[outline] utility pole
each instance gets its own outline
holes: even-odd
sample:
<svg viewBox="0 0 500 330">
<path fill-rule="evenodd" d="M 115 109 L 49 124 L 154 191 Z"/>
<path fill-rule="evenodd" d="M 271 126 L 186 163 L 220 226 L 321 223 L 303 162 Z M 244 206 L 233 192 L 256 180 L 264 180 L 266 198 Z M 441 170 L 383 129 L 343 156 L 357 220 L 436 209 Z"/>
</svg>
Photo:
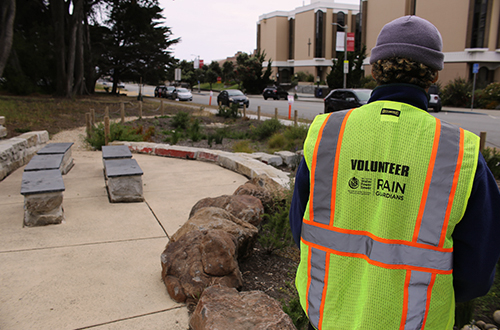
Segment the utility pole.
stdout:
<svg viewBox="0 0 500 330">
<path fill-rule="evenodd" d="M 332 25 L 336 25 L 343 29 L 344 29 L 344 65 L 343 69 L 344 73 L 343 87 L 345 90 L 346 86 L 346 81 L 347 73 L 349 68 L 349 64 L 347 58 L 347 32 L 348 26 L 347 24 L 343 26 L 338 23 L 331 23 Z"/>
</svg>

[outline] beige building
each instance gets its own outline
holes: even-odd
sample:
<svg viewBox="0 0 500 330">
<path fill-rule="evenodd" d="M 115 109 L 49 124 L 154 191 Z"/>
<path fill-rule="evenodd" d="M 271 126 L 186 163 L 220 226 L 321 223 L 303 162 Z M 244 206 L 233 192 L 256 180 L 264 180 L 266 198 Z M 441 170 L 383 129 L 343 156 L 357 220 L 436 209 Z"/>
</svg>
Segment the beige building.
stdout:
<svg viewBox="0 0 500 330">
<path fill-rule="evenodd" d="M 336 48 L 337 31 L 344 32 L 343 27 L 347 25 L 348 32 L 358 32 L 356 36 L 360 38 L 360 24 L 359 5 L 342 4 L 332 1 L 325 1 L 311 0 L 308 4 L 290 11 L 277 11 L 261 15 L 257 24 L 257 49 L 266 53 L 266 59 L 272 60 L 273 73 L 272 78 L 282 83 L 289 83 L 294 74 L 300 71 L 312 74 L 316 79 L 325 80 L 337 55 Z M 343 51 L 339 56 L 342 60 Z"/>
<path fill-rule="evenodd" d="M 482 87 L 491 82 L 500 80 L 500 0 L 361 0 L 359 5 L 347 5 L 332 1 L 317 1 L 311 0 L 309 4 L 290 11 L 279 11 L 261 15 L 257 27 L 257 48 L 266 53 L 267 58 L 271 58 L 275 76 L 281 82 L 287 82 L 292 75 L 299 71 L 306 71 L 323 80 L 337 57 L 342 60 L 344 52 L 335 52 L 336 30 L 343 31 L 339 26 L 331 24 L 348 25 L 348 32 L 355 32 L 357 49 L 363 44 L 367 46 L 367 58 L 365 62 L 365 74 L 370 74 L 372 67 L 368 64 L 371 50 L 375 45 L 377 36 L 383 25 L 400 16 L 414 14 L 426 19 L 433 23 L 442 34 L 445 59 L 444 69 L 440 73 L 439 81 L 443 86 L 458 76 L 472 81 L 474 64 L 478 63 L 477 86 Z"/>
<path fill-rule="evenodd" d="M 400 16 L 414 14 L 426 19 L 433 23 L 441 33 L 443 38 L 444 68 L 440 73 L 439 81 L 443 86 L 453 79 L 461 77 L 469 80 L 473 80 L 473 66 L 476 62 L 480 66 L 476 79 L 478 87 L 483 87 L 491 82 L 500 80 L 500 0 L 403 0 L 399 1 L 389 0 L 366 0 L 362 2 L 363 17 L 366 21 L 364 32 L 367 48 L 367 57 L 375 45 L 378 33 L 385 24 Z M 369 74 L 371 69 L 368 64 L 365 68 L 365 74 Z M 386 9 L 390 7 L 390 12 Z"/>
</svg>

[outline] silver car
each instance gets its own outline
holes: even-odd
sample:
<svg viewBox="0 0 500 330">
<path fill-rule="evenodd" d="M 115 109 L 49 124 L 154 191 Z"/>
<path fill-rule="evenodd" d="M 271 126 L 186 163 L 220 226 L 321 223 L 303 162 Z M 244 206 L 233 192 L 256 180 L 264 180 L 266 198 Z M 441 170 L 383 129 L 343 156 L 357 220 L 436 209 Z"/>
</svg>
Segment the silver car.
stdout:
<svg viewBox="0 0 500 330">
<path fill-rule="evenodd" d="M 188 89 L 184 88 L 176 88 L 172 93 L 172 97 L 174 100 L 187 101 L 192 101 L 193 97 L 191 92 Z"/>
</svg>

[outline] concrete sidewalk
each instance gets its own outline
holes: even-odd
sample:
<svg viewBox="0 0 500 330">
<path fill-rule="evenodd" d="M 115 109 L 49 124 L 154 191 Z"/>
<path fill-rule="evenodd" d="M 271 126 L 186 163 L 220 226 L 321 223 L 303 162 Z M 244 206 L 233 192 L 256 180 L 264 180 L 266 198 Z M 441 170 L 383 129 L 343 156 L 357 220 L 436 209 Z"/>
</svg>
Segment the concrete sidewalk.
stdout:
<svg viewBox="0 0 500 330">
<path fill-rule="evenodd" d="M 65 224 L 23 229 L 23 196 L 19 194 L 24 166 L 0 182 L 0 265 L 0 329 L 188 329 L 188 317 L 186 307 L 171 300 L 161 279 L 160 256 L 171 235 L 184 224 L 193 205 L 202 198 L 231 194 L 248 179 L 212 163 L 139 154 L 133 155 L 144 172 L 143 179 L 145 202 L 112 204 L 108 202 L 102 167 L 101 152 L 73 151 L 75 167 L 63 177 L 65 186 L 64 198 Z"/>
</svg>

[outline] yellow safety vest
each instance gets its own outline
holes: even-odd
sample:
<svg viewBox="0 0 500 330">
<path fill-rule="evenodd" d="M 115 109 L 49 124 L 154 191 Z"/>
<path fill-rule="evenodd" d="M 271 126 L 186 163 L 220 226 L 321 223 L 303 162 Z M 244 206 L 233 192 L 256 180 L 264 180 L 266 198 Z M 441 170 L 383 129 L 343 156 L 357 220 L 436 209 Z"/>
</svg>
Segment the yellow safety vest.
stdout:
<svg viewBox="0 0 500 330">
<path fill-rule="evenodd" d="M 310 195 L 304 216 L 301 237 L 301 261 L 297 271 L 296 282 L 301 304 L 316 329 L 438 329 L 452 329 L 454 322 L 454 295 L 452 277 L 453 230 L 463 216 L 472 187 L 479 150 L 479 138 L 470 132 L 441 121 L 424 111 L 407 104 L 387 101 L 377 101 L 356 109 L 317 116 L 310 128 L 304 146 L 305 159 L 310 172 Z"/>
</svg>

